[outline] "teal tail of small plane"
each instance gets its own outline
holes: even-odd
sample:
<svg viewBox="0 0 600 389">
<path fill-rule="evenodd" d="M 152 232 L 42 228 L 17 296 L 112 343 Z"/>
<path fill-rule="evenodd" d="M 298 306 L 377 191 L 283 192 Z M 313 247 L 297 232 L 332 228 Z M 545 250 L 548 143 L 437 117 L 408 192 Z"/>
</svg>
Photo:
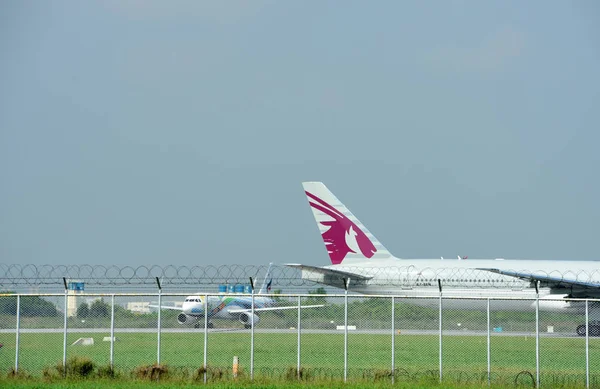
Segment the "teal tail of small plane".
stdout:
<svg viewBox="0 0 600 389">
<path fill-rule="evenodd" d="M 258 293 L 263 294 L 270 293 L 272 285 L 272 277 L 271 273 L 272 265 L 274 263 L 270 263 L 268 268 L 262 285 Z"/>
</svg>

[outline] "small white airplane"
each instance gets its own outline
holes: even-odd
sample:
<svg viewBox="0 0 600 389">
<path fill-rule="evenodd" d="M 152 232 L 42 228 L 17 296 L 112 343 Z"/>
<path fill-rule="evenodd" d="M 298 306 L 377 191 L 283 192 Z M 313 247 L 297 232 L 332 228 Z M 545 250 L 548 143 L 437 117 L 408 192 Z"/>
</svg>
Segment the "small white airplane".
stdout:
<svg viewBox="0 0 600 389">
<path fill-rule="evenodd" d="M 519 297 L 531 300 L 494 300 L 493 309 L 532 311 L 536 303 L 532 299 L 539 284 L 540 310 L 581 313 L 585 311 L 584 301 L 569 301 L 567 298 L 600 299 L 600 261 L 546 261 L 534 260 L 474 259 L 458 256 L 458 260 L 430 259 L 401 259 L 393 256 L 380 242 L 322 182 L 304 182 L 303 187 L 331 261 L 331 265 L 322 267 L 298 264 L 286 264 L 301 270 L 304 279 L 344 289 L 344 283 L 349 280 L 348 290 L 366 294 L 391 294 L 411 297 L 438 296 L 440 286 L 445 296 L 453 297 Z M 451 299 L 444 302 L 444 308 L 485 310 L 486 300 Z M 404 300 L 417 305 L 437 305 L 436 299 L 414 299 Z M 590 322 L 590 335 L 600 335 L 600 322 Z M 600 304 L 590 304 L 590 315 L 600 316 Z M 585 335 L 585 325 L 578 325 L 577 330 L 578 335 Z"/>
<path fill-rule="evenodd" d="M 237 320 L 243 324 L 246 329 L 258 324 L 260 320 L 258 313 L 268 311 L 277 311 L 293 309 L 298 309 L 298 306 L 278 306 L 276 301 L 270 297 L 254 296 L 254 315 L 252 315 L 252 297 L 249 295 L 242 296 L 238 295 L 209 295 L 207 305 L 203 294 L 195 295 L 187 296 L 181 307 L 149 305 L 150 307 L 182 311 L 177 315 L 177 320 L 180 325 L 199 327 L 204 321 L 204 313 L 208 310 L 208 328 L 213 328 L 214 326 L 211 320 L 215 319 L 232 320 Z M 263 283 L 258 294 L 270 293 L 272 284 L 271 271 L 272 262 L 270 263 Z M 324 305 L 312 305 L 302 306 L 299 308 L 315 308 L 325 306 Z"/>
</svg>

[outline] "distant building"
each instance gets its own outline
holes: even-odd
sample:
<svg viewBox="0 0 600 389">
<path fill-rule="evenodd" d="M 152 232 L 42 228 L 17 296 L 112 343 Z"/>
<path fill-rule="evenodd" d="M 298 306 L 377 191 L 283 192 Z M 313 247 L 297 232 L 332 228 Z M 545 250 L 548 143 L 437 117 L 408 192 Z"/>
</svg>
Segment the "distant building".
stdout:
<svg viewBox="0 0 600 389">
<path fill-rule="evenodd" d="M 79 305 L 80 295 L 84 293 L 85 283 L 80 280 L 70 280 L 67 284 L 67 316 L 71 317 L 72 316 L 76 316 L 77 312 L 77 309 Z"/>
<path fill-rule="evenodd" d="M 149 305 L 151 304 L 148 302 L 128 302 L 126 306 L 126 309 L 136 313 L 150 313 L 151 311 Z"/>
<path fill-rule="evenodd" d="M 151 307 L 150 305 L 158 306 L 158 302 L 154 301 L 149 302 L 145 301 L 146 302 L 136 301 L 126 302 L 125 308 L 131 312 L 140 313 L 148 313 L 157 311 L 157 307 Z M 164 307 L 171 307 L 182 308 L 183 302 L 179 301 L 165 301 L 160 304 Z"/>
</svg>

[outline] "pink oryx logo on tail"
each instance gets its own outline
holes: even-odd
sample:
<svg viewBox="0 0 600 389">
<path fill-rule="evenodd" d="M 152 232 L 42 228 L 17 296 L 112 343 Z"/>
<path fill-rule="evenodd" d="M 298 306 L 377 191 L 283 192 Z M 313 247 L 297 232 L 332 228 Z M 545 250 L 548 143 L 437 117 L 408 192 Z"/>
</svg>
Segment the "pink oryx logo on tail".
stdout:
<svg viewBox="0 0 600 389">
<path fill-rule="evenodd" d="M 321 234 L 324 241 L 331 260 L 332 264 L 340 264 L 344 259 L 348 253 L 357 253 L 359 250 L 367 258 L 371 258 L 377 250 L 373 244 L 363 231 L 353 222 L 328 203 L 309 192 L 304 191 L 309 198 L 310 206 L 324 213 L 334 219 L 330 221 L 318 221 L 321 224 L 330 228 Z"/>
</svg>

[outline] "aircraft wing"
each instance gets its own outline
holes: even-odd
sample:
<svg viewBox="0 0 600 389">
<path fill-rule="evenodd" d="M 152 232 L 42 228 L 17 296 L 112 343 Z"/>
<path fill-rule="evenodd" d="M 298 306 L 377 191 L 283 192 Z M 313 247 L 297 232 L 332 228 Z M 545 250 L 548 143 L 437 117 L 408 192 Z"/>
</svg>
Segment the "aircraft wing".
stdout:
<svg viewBox="0 0 600 389">
<path fill-rule="evenodd" d="M 298 309 L 298 306 L 286 306 L 282 307 L 275 307 L 255 308 L 254 310 L 255 312 L 268 311 L 273 311 L 291 309 Z M 244 309 L 239 308 L 241 309 L 231 309 L 226 311 L 231 314 L 246 312 L 251 312 L 251 309 L 243 308 Z M 325 305 L 323 304 L 319 305 L 311 305 L 301 306 L 299 307 L 303 309 L 306 308 L 313 308 L 322 307 Z"/>
<path fill-rule="evenodd" d="M 531 282 L 533 288 L 538 280 L 541 287 L 548 287 L 551 289 L 558 291 L 570 292 L 572 297 L 583 298 L 596 298 L 600 296 L 600 283 L 596 283 L 579 280 L 553 276 L 544 274 L 537 274 L 528 272 L 524 272 L 491 268 L 479 268 L 476 270 L 481 270 L 517 278 Z"/>
<path fill-rule="evenodd" d="M 344 289 L 344 278 L 349 278 L 350 280 L 351 286 L 363 285 L 373 277 L 371 276 L 367 276 L 352 272 L 328 268 L 298 264 L 285 264 L 286 266 L 299 269 L 302 271 L 301 279 L 304 279 Z"/>
<path fill-rule="evenodd" d="M 150 305 L 148 305 L 148 307 L 154 308 L 167 309 L 172 310 L 176 310 L 181 312 L 182 310 L 182 308 L 180 307 L 168 306 Z"/>
</svg>

